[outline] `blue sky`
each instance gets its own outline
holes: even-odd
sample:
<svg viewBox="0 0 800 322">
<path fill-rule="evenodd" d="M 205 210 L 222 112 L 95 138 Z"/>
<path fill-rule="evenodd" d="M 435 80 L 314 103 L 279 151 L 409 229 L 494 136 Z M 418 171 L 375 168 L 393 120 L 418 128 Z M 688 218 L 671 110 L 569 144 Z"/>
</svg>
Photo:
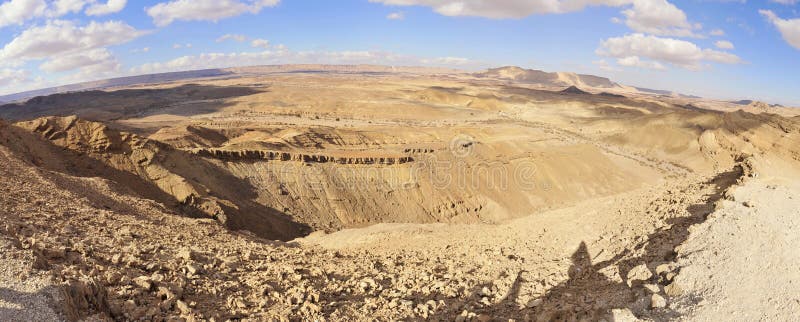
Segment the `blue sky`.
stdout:
<svg viewBox="0 0 800 322">
<path fill-rule="evenodd" d="M 702 0 L 677 1 L 657 0 L 199 0 L 154 0 L 144 1 L 106 0 L 0 0 L 0 94 L 91 80 L 146 73 L 259 64 L 302 63 L 416 65 L 453 67 L 473 70 L 508 65 L 551 71 L 570 71 L 607 76 L 620 83 L 725 99 L 753 98 L 800 107 L 800 0 L 748 1 Z"/>
</svg>

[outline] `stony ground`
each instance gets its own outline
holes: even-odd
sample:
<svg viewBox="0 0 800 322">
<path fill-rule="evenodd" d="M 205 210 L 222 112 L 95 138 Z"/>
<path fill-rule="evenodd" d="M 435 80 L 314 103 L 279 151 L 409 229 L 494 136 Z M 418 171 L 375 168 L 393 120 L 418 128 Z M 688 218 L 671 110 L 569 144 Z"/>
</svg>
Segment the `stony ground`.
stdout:
<svg viewBox="0 0 800 322">
<path fill-rule="evenodd" d="M 37 260 L 32 251 L 20 249 L 8 236 L 0 235 L 0 281 L 0 321 L 16 322 L 35 321 L 62 321 L 63 318 L 59 312 L 62 298 L 58 286 L 54 284 L 49 274 L 38 269 L 37 264 L 42 262 Z"/>
<path fill-rule="evenodd" d="M 185 85 L 164 91 L 176 104 L 150 104 L 108 92 L 97 99 L 68 95 L 57 111 L 107 115 L 106 123 L 85 122 L 73 117 L 0 125 L 0 260 L 0 321 L 106 320 L 129 321 L 300 321 L 425 320 L 530 321 L 737 320 L 790 320 L 797 307 L 797 258 L 797 182 L 800 157 L 800 127 L 792 120 L 769 114 L 711 113 L 665 102 L 548 91 L 434 78 L 422 79 L 307 76 L 257 79 L 227 79 L 200 87 Z M 201 147 L 225 148 L 259 156 L 276 149 L 326 156 L 380 150 L 408 153 L 426 151 L 457 163 L 443 172 L 456 179 L 463 169 L 535 170 L 532 191 L 521 185 L 492 185 L 491 176 L 474 188 L 437 186 L 432 173 L 405 189 L 379 183 L 405 177 L 411 172 L 390 173 L 387 179 L 371 172 L 336 172 L 368 165 L 200 157 L 188 152 Z M 242 90 L 241 84 L 252 84 L 236 98 L 195 101 L 191 95 L 211 90 Z M 137 136 L 110 128 L 109 123 L 131 129 Z M 408 171 L 412 168 L 394 164 L 390 169 Z"/>
<path fill-rule="evenodd" d="M 739 171 L 726 172 L 714 179 L 693 178 L 667 183 L 667 188 L 644 190 L 584 203 L 569 209 L 550 212 L 501 225 L 442 225 L 378 226 L 357 233 L 358 239 L 347 237 L 351 230 L 287 243 L 260 239 L 244 232 L 230 232 L 214 221 L 179 217 L 155 202 L 137 198 L 107 180 L 72 176 L 42 170 L 18 159 L 12 152 L 0 146 L 0 190 L 3 194 L 1 235 L 30 254 L 37 268 L 50 274 L 65 296 L 61 310 L 64 318 L 107 317 L 119 320 L 168 320 L 176 318 L 216 321 L 235 319 L 346 320 L 362 319 L 595 320 L 616 315 L 658 319 L 672 315 L 664 289 L 674 276 L 673 248 L 685 240 L 688 228 L 713 210 L 713 202 L 743 174 Z"/>
<path fill-rule="evenodd" d="M 736 189 L 707 222 L 692 228 L 692 237 L 679 248 L 681 255 L 677 263 L 683 268 L 675 281 L 676 307 L 687 320 L 698 321 L 740 320 L 745 321 L 795 321 L 800 308 L 800 269 L 800 238 L 796 232 L 800 229 L 800 197 L 797 193 L 800 189 L 796 181 L 772 177 L 755 181 Z"/>
</svg>

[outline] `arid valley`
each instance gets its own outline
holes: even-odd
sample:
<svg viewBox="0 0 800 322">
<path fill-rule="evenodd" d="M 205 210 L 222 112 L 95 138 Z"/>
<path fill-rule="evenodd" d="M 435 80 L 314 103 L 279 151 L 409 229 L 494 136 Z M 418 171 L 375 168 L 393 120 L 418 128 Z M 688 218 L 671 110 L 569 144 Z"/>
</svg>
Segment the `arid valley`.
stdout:
<svg viewBox="0 0 800 322">
<path fill-rule="evenodd" d="M 765 321 L 792 320 L 800 310 L 800 252 L 800 110 L 757 102 L 728 102 L 632 88 L 601 77 L 503 67 L 475 73 L 449 69 L 372 66 L 286 65 L 235 68 L 150 78 L 141 82 L 27 98 L 0 106 L 0 258 L 0 316 L 16 321 L 103 320 L 144 321 L 398 320 L 467 321 Z"/>
</svg>

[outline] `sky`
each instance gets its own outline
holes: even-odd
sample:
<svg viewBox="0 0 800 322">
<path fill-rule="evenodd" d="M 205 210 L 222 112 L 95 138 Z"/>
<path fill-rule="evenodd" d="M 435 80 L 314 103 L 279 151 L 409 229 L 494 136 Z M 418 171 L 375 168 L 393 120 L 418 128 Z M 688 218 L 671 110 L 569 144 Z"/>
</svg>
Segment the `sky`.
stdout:
<svg viewBox="0 0 800 322">
<path fill-rule="evenodd" d="M 604 76 L 623 84 L 722 99 L 754 99 L 800 107 L 800 0 L 370 0 L 0 0 L 0 95 L 53 86 L 123 76 L 196 69 L 271 64 L 313 63 L 330 64 L 375 64 L 405 66 L 434 66 L 474 70 L 511 65 L 548 71 L 567 71 Z"/>
</svg>

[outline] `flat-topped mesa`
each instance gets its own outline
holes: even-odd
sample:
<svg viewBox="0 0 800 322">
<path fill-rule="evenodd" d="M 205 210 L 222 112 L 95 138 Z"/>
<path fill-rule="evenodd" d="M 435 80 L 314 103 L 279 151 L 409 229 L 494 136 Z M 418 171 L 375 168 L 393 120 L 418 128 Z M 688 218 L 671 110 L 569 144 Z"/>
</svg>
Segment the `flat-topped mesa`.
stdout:
<svg viewBox="0 0 800 322">
<path fill-rule="evenodd" d="M 192 150 L 192 152 L 200 156 L 214 158 L 226 161 L 256 161 L 261 160 L 284 161 L 292 161 L 310 163 L 331 163 L 344 164 L 367 165 L 377 164 L 384 165 L 389 165 L 402 164 L 414 161 L 413 157 L 409 156 L 389 156 L 371 157 L 367 156 L 355 157 L 332 156 L 328 155 L 310 154 L 280 151 L 252 150 L 242 150 L 236 151 L 202 148 Z"/>
</svg>

